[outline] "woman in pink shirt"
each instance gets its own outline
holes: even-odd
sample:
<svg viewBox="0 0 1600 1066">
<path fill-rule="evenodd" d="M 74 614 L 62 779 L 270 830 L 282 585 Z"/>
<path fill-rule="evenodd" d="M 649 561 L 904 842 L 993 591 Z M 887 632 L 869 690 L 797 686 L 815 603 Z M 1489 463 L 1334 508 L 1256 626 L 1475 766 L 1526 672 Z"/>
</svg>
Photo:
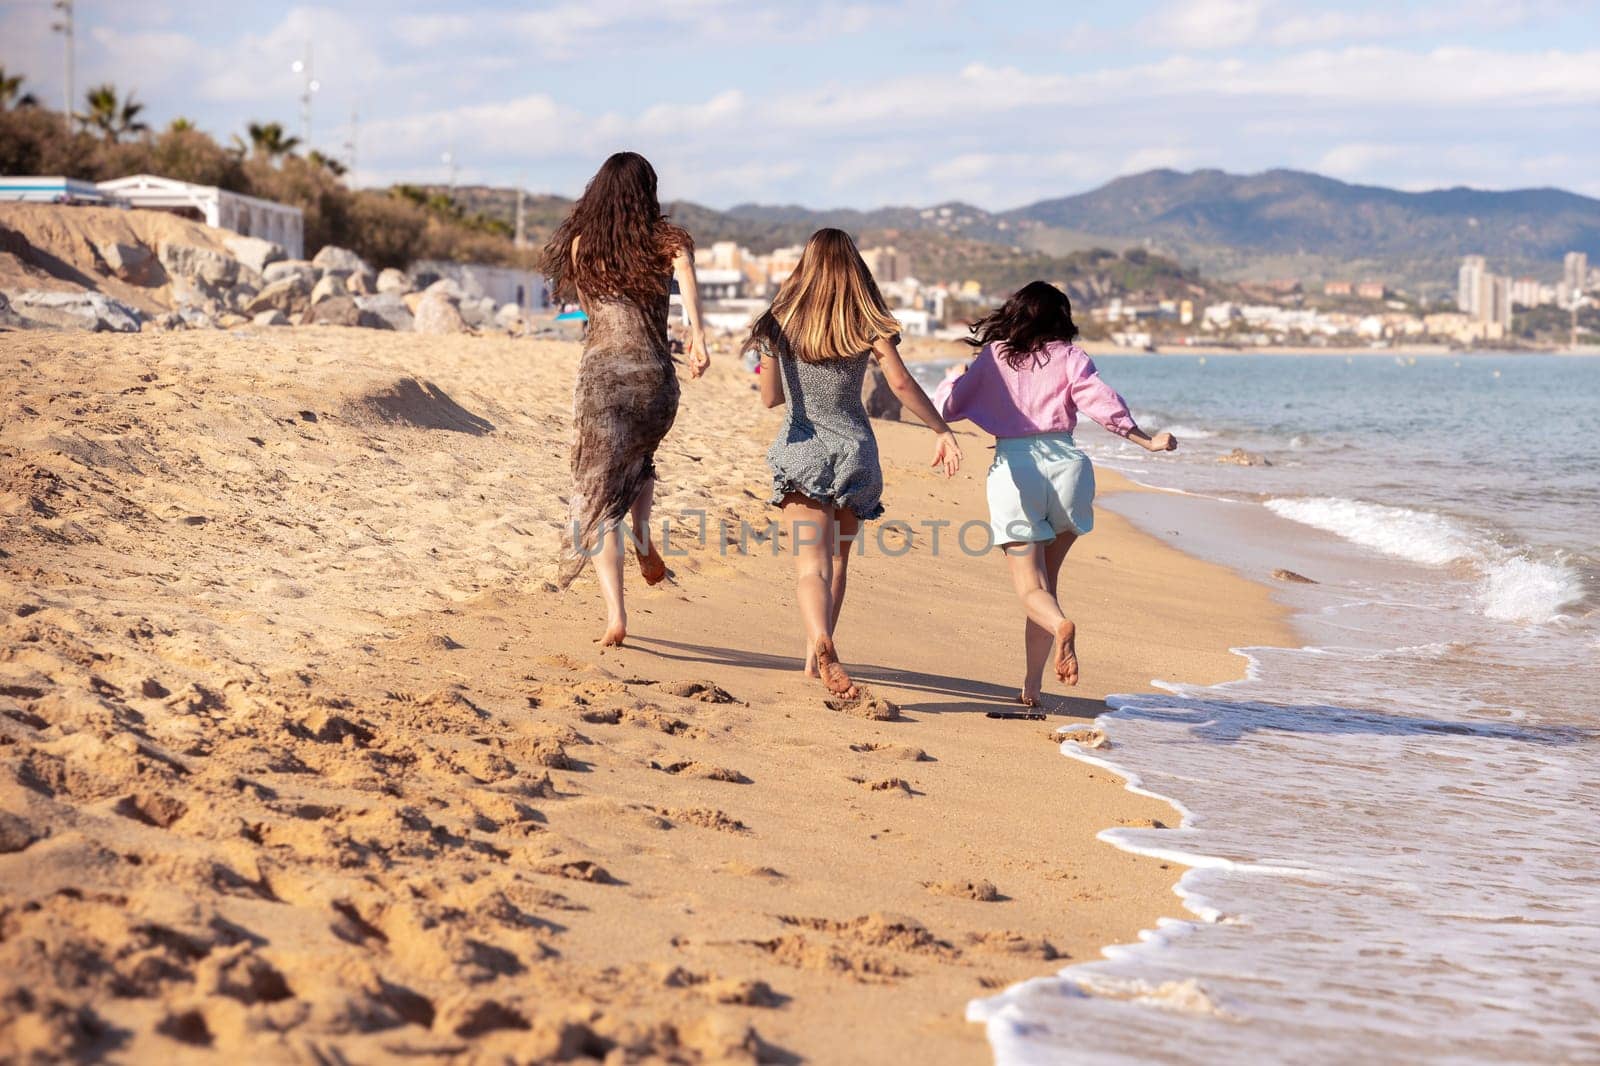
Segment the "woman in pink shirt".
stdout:
<svg viewBox="0 0 1600 1066">
<path fill-rule="evenodd" d="M 946 422 L 968 419 L 996 437 L 996 454 L 986 482 L 993 538 L 1005 552 L 1014 588 L 1022 601 L 1027 619 L 1025 642 L 1027 669 L 1019 700 L 1028 707 L 1037 704 L 1046 660 L 1053 650 L 1057 679 L 1074 686 L 1078 680 L 1074 623 L 1065 618 L 1057 598 L 1058 573 L 1074 540 L 1092 530 L 1094 486 L 1093 466 L 1071 437 L 1081 412 L 1116 434 L 1155 452 L 1176 450 L 1177 440 L 1168 432 L 1149 436 L 1136 425 L 1123 398 L 1101 379 L 1090 357 L 1074 343 L 1077 334 L 1068 297 L 1049 283 L 1035 281 L 1022 288 L 997 310 L 972 325 L 971 344 L 982 348 L 970 365 L 953 367 L 935 393 L 934 402 Z"/>
</svg>

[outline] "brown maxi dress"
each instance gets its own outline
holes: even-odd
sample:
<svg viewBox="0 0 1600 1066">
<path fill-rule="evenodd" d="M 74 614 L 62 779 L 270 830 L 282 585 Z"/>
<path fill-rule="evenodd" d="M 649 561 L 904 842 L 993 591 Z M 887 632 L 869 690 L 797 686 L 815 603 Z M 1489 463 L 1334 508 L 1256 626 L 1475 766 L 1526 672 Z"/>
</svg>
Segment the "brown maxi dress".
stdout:
<svg viewBox="0 0 1600 1066">
<path fill-rule="evenodd" d="M 571 456 L 573 482 L 566 548 L 557 579 L 563 589 L 580 573 L 597 543 L 598 534 L 626 516 L 646 479 L 655 475 L 654 452 L 674 423 L 680 391 L 671 355 L 668 334 L 669 297 L 666 285 L 648 310 L 622 296 L 608 296 L 585 301 L 588 329 L 574 392 L 574 440 Z"/>
</svg>

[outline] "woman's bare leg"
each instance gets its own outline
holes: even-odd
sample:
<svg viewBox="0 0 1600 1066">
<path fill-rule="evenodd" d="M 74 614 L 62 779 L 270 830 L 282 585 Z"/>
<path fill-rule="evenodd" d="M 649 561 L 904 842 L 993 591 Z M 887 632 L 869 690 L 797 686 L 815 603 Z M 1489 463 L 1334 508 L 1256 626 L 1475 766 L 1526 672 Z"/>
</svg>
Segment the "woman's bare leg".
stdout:
<svg viewBox="0 0 1600 1066">
<path fill-rule="evenodd" d="M 602 646 L 621 646 L 626 637 L 627 625 L 623 586 L 624 545 L 622 531 L 619 523 L 602 530 L 596 555 L 593 561 L 605 604 L 607 615 L 607 628 L 601 640 Z"/>
<path fill-rule="evenodd" d="M 834 553 L 833 573 L 830 585 L 831 613 L 830 622 L 830 633 L 837 630 L 847 585 L 848 563 L 860 526 L 859 518 L 849 508 L 839 508 L 834 511 L 836 541 Z M 819 677 L 814 649 L 808 646 L 805 670 L 806 676 Z"/>
<path fill-rule="evenodd" d="M 1025 681 L 1018 698 L 1027 705 L 1035 703 L 1040 693 L 1044 668 L 1054 650 L 1057 677 L 1070 685 L 1076 685 L 1078 672 L 1075 651 L 1075 626 L 1065 619 L 1056 596 L 1060 568 L 1077 535 L 1061 534 L 1051 542 L 1010 545 L 1005 548 L 1013 583 L 1027 614 L 1024 642 L 1026 662 Z"/>
<path fill-rule="evenodd" d="M 832 510 L 796 492 L 785 496 L 783 512 L 796 562 L 797 600 L 807 638 L 808 659 L 814 659 L 820 676 L 829 691 L 842 696 L 853 696 L 858 692 L 839 663 L 832 643 L 834 547 Z"/>
<path fill-rule="evenodd" d="M 637 556 L 642 576 L 648 585 L 658 584 L 666 575 L 666 565 L 652 542 L 650 525 L 655 481 L 653 476 L 644 480 L 631 508 L 630 514 Z"/>
</svg>

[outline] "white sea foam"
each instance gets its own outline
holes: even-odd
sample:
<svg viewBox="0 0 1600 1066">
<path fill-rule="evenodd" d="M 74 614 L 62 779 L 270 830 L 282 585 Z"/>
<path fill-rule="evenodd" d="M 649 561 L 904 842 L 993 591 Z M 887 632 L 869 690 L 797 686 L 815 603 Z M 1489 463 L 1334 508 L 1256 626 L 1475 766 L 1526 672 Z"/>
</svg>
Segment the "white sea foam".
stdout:
<svg viewBox="0 0 1600 1066">
<path fill-rule="evenodd" d="M 1353 542 L 1401 559 L 1426 565 L 1437 566 L 1475 557 L 1481 549 L 1473 534 L 1462 524 L 1435 513 L 1335 497 L 1279 498 L 1266 501 L 1265 507 L 1281 516 L 1340 536 Z"/>
<path fill-rule="evenodd" d="M 1537 561 L 1518 556 L 1511 556 L 1489 566 L 1479 591 L 1479 603 L 1488 617 L 1506 621 L 1545 623 L 1561 617 L 1563 609 L 1578 603 L 1584 596 L 1583 580 L 1576 570 L 1562 563 Z"/>
<path fill-rule="evenodd" d="M 1185 440 L 1200 440 L 1209 439 L 1217 436 L 1217 432 L 1179 423 L 1163 427 L 1181 442 Z"/>
<path fill-rule="evenodd" d="M 1576 569 L 1561 562 L 1537 560 L 1501 547 L 1488 533 L 1474 530 L 1462 522 L 1437 513 L 1334 497 L 1268 499 L 1264 505 L 1279 516 L 1335 534 L 1393 557 L 1430 566 L 1469 562 L 1481 575 L 1476 604 L 1485 616 L 1499 620 L 1537 624 L 1551 622 L 1585 596 L 1583 579 Z"/>
</svg>

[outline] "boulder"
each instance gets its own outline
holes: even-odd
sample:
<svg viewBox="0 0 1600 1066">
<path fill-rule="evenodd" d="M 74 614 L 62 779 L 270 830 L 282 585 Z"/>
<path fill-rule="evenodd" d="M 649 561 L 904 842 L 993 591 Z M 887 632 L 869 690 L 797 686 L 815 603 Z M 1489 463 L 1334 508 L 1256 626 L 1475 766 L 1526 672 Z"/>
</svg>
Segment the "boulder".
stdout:
<svg viewBox="0 0 1600 1066">
<path fill-rule="evenodd" d="M 513 303 L 508 303 L 501 306 L 494 314 L 493 321 L 498 328 L 511 332 L 517 333 L 524 332 L 526 325 L 522 310 L 519 306 Z"/>
<path fill-rule="evenodd" d="M 195 280 L 216 288 L 223 288 L 233 285 L 239 278 L 240 264 L 232 256 L 197 246 L 171 241 L 164 241 L 159 245 L 158 252 L 160 261 L 170 275 Z"/>
<path fill-rule="evenodd" d="M 322 276 L 311 289 L 310 296 L 310 302 L 313 306 L 331 298 L 348 296 L 349 292 L 345 283 L 344 276 L 330 273 Z"/>
<path fill-rule="evenodd" d="M 416 332 L 430 334 L 452 334 L 464 332 L 468 329 L 456 302 L 443 291 L 431 288 L 421 296 L 414 309 L 415 314 L 413 328 Z"/>
<path fill-rule="evenodd" d="M 362 313 L 351 296 L 345 295 L 328 296 L 319 303 L 314 303 L 306 311 L 302 319 L 302 325 L 331 325 L 352 327 L 362 325 Z"/>
<path fill-rule="evenodd" d="M 370 295 L 377 292 L 375 275 L 368 271 L 359 271 L 348 276 L 346 283 L 347 290 L 352 295 Z"/>
<path fill-rule="evenodd" d="M 170 296 L 174 308 L 193 307 L 212 313 L 220 309 L 223 291 L 197 278 L 178 276 L 171 279 Z"/>
<path fill-rule="evenodd" d="M 163 284 L 166 280 L 166 273 L 154 254 L 144 245 L 113 241 L 98 245 L 96 250 L 111 275 L 127 283 L 148 287 Z"/>
<path fill-rule="evenodd" d="M 354 298 L 359 309 L 381 321 L 384 325 L 376 328 L 386 328 L 398 331 L 411 331 L 413 327 L 414 317 L 401 295 L 391 292 L 368 295 L 359 295 Z"/>
<path fill-rule="evenodd" d="M 251 316 L 270 310 L 277 310 L 287 315 L 302 311 L 309 305 L 310 283 L 303 275 L 292 273 L 275 281 L 270 282 L 253 298 L 240 309 Z"/>
<path fill-rule="evenodd" d="M 902 403 L 890 388 L 882 370 L 875 360 L 868 363 L 866 375 L 862 385 L 861 398 L 869 417 L 890 420 L 900 420 L 902 416 Z"/>
<path fill-rule="evenodd" d="M 415 314 L 425 294 L 420 292 L 407 292 L 402 297 L 402 301 L 409 311 Z"/>
<path fill-rule="evenodd" d="M 140 332 L 142 314 L 138 310 L 98 292 L 67 292 L 34 290 L 10 294 L 11 311 L 29 326 L 68 329 L 80 329 L 98 332 Z"/>
<path fill-rule="evenodd" d="M 1257 454 L 1248 452 L 1241 448 L 1236 447 L 1228 454 L 1217 457 L 1215 461 L 1219 463 L 1250 467 L 1257 466 L 1269 466 L 1273 465 L 1269 460 Z"/>
<path fill-rule="evenodd" d="M 327 244 L 310 261 L 320 274 L 335 274 L 343 276 L 359 272 L 363 273 L 370 272 L 370 268 L 357 254 L 350 250 Z"/>
<path fill-rule="evenodd" d="M 207 329 L 218 328 L 217 316 L 203 309 L 191 306 L 178 308 L 177 313 L 185 329 Z"/>
<path fill-rule="evenodd" d="M 187 328 L 181 315 L 175 311 L 169 311 L 147 321 L 146 325 L 162 331 L 175 331 Z"/>
<path fill-rule="evenodd" d="M 267 266 L 287 259 L 287 252 L 282 246 L 262 238 L 243 236 L 232 236 L 224 239 L 224 245 L 232 256 L 244 266 L 258 274 L 264 273 Z"/>
<path fill-rule="evenodd" d="M 255 314 L 251 320 L 254 325 L 262 327 L 271 327 L 286 326 L 290 325 L 288 316 L 284 311 L 277 309 L 268 309 Z"/>
<path fill-rule="evenodd" d="M 239 313 L 225 310 L 215 317 L 214 324 L 216 328 L 229 329 L 249 324 L 252 319 Z"/>
<path fill-rule="evenodd" d="M 404 272 L 393 268 L 386 268 L 377 275 L 376 284 L 376 292 L 381 293 L 388 293 L 403 294 L 411 290 L 410 280 Z"/>
<path fill-rule="evenodd" d="M 291 277 L 300 277 L 304 279 L 308 288 L 317 281 L 318 273 L 316 269 L 308 260 L 287 260 L 270 264 L 261 272 L 265 283 L 270 284 Z"/>
<path fill-rule="evenodd" d="M 25 328 L 26 322 L 12 309 L 9 299 L 4 292 L 0 292 L 0 329 L 16 329 Z"/>
<path fill-rule="evenodd" d="M 423 289 L 424 293 L 441 293 L 456 303 L 460 303 L 467 295 L 462 286 L 453 279 L 447 278 L 441 278 L 428 285 Z"/>
<path fill-rule="evenodd" d="M 497 307 L 491 298 L 476 298 L 470 296 L 461 300 L 457 306 L 461 317 L 470 328 L 479 329 L 492 326 Z"/>
</svg>

